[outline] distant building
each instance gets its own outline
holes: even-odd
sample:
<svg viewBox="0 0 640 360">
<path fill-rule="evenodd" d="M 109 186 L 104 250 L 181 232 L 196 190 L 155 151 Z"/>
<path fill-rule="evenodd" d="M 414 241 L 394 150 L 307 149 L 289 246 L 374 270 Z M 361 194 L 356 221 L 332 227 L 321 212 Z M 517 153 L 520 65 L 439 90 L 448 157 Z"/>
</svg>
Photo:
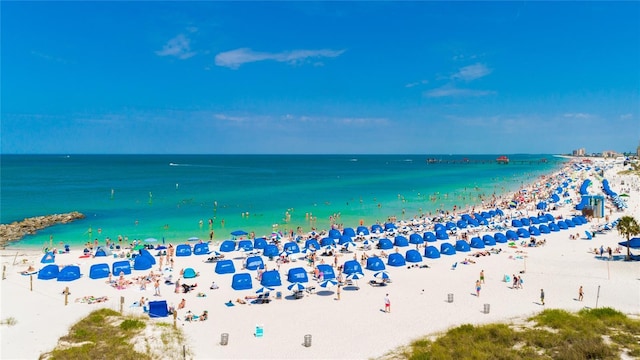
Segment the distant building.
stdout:
<svg viewBox="0 0 640 360">
<path fill-rule="evenodd" d="M 585 148 L 581 148 L 579 149 L 573 150 L 572 153 L 573 156 L 585 156 L 586 152 Z"/>
<path fill-rule="evenodd" d="M 637 155 L 640 159 L 640 145 L 638 145 L 637 150 Z"/>
<path fill-rule="evenodd" d="M 603 151 L 602 153 L 602 157 L 607 158 L 614 158 L 618 156 L 618 153 L 615 151 L 609 150 L 607 151 Z"/>
</svg>

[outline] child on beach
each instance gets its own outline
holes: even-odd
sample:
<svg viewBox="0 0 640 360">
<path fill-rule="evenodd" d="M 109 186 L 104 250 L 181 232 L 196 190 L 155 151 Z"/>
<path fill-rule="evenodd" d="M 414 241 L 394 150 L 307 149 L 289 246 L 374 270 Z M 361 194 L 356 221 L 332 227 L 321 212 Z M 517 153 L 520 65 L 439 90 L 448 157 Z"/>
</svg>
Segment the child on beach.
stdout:
<svg viewBox="0 0 640 360">
<path fill-rule="evenodd" d="M 476 284 L 476 296 L 478 297 L 480 296 L 481 284 L 480 280 L 477 280 L 475 286 Z"/>
</svg>

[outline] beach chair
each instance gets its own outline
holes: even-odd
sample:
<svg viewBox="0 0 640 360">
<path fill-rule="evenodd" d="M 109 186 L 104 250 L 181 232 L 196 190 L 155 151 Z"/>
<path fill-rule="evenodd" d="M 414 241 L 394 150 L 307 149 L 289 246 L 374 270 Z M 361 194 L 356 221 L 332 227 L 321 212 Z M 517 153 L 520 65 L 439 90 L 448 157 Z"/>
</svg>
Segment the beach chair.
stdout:
<svg viewBox="0 0 640 360">
<path fill-rule="evenodd" d="M 457 264 L 459 263 L 456 262 L 452 265 L 451 270 L 455 270 L 457 268 Z"/>
<path fill-rule="evenodd" d="M 587 240 L 592 240 L 593 236 L 592 235 L 589 231 L 585 231 L 586 236 Z"/>
</svg>

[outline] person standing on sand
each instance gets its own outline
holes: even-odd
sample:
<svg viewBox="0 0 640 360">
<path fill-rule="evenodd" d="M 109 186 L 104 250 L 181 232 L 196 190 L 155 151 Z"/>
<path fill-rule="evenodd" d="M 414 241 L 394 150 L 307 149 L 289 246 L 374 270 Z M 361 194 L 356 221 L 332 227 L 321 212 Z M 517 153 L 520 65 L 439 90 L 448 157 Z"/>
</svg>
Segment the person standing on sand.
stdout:
<svg viewBox="0 0 640 360">
<path fill-rule="evenodd" d="M 476 294 L 478 298 L 480 296 L 481 284 L 480 280 L 477 280 L 475 286 L 476 284 Z"/>
<path fill-rule="evenodd" d="M 157 296 L 161 296 L 160 291 L 160 281 L 157 277 L 154 282 L 154 295 Z"/>
<path fill-rule="evenodd" d="M 540 292 L 540 299 L 541 303 L 544 307 L 545 304 L 545 300 L 544 302 L 545 296 L 545 294 L 543 289 L 541 289 Z"/>
<path fill-rule="evenodd" d="M 580 286 L 579 288 L 579 292 L 578 301 L 583 301 L 584 292 L 583 290 L 583 286 Z"/>
<path fill-rule="evenodd" d="M 388 292 L 385 296 L 384 301 L 385 307 L 385 311 L 386 313 L 390 313 L 390 300 Z"/>
<path fill-rule="evenodd" d="M 485 283 L 485 279 L 484 270 L 481 270 L 480 275 L 480 280 L 483 285 Z"/>
</svg>

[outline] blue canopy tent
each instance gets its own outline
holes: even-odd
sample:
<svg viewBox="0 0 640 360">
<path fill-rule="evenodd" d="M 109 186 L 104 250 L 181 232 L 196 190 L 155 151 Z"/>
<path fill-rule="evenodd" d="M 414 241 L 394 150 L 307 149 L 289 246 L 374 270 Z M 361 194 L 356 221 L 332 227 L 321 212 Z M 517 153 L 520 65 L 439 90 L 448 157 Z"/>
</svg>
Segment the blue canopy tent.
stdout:
<svg viewBox="0 0 640 360">
<path fill-rule="evenodd" d="M 374 271 L 378 271 L 385 270 L 386 267 L 382 259 L 378 257 L 368 257 L 366 265 L 366 269 Z"/>
<path fill-rule="evenodd" d="M 324 237 L 326 238 L 322 238 L 320 242 L 321 247 L 331 246 L 335 246 L 336 244 L 335 240 L 334 239 L 329 237 Z"/>
<path fill-rule="evenodd" d="M 636 238 L 638 237 L 634 238 L 633 238 L 628 241 L 624 241 L 617 243 L 620 245 L 625 247 L 629 246 L 627 247 L 635 249 L 640 249 L 640 238 Z"/>
<path fill-rule="evenodd" d="M 185 279 L 194 278 L 199 274 L 194 270 L 195 269 L 189 267 L 189 268 L 184 269 L 183 276 Z"/>
<path fill-rule="evenodd" d="M 570 219 L 565 219 L 564 221 L 566 225 L 570 228 L 574 228 L 576 226 L 574 222 Z"/>
<path fill-rule="evenodd" d="M 108 264 L 104 263 L 97 263 L 99 264 L 94 264 L 90 267 L 89 278 L 94 279 L 108 278 L 111 272 Z"/>
<path fill-rule="evenodd" d="M 51 252 L 46 252 L 41 259 L 41 261 L 40 262 L 44 264 L 50 264 L 55 262 L 55 255 Z"/>
<path fill-rule="evenodd" d="M 235 267 L 232 260 L 226 259 L 228 260 L 221 260 L 216 263 L 215 269 L 215 273 L 220 274 L 236 273 L 235 272 Z"/>
<path fill-rule="evenodd" d="M 445 231 L 447 230 L 445 225 L 441 223 L 436 223 L 434 226 L 434 230 L 435 232 L 440 231 Z"/>
<path fill-rule="evenodd" d="M 436 242 L 437 240 L 437 239 L 434 233 L 430 231 L 428 231 L 423 234 L 423 236 L 424 240 L 428 242 Z"/>
<path fill-rule="evenodd" d="M 543 234 L 548 234 L 550 233 L 550 229 L 548 225 L 544 224 L 540 224 L 538 228 L 540 233 Z"/>
<path fill-rule="evenodd" d="M 66 281 L 64 282 L 73 281 L 79 279 L 81 276 L 80 267 L 76 265 L 69 265 L 65 266 L 60 270 L 58 274 L 57 281 Z"/>
<path fill-rule="evenodd" d="M 357 260 L 349 260 L 344 263 L 343 268 L 343 273 L 347 275 L 354 273 L 363 273 L 362 268 L 360 264 Z"/>
<path fill-rule="evenodd" d="M 153 318 L 162 317 L 167 317 L 169 313 L 168 312 L 168 308 L 166 300 L 162 300 L 158 301 L 151 301 L 148 303 L 149 307 L 149 317 Z"/>
<path fill-rule="evenodd" d="M 567 230 L 568 228 L 568 227 L 567 223 L 563 220 L 558 220 L 556 223 L 559 229 L 563 230 Z"/>
<path fill-rule="evenodd" d="M 397 267 L 406 265 L 406 261 L 404 257 L 401 254 L 397 253 L 391 253 L 393 254 L 389 254 L 388 258 L 387 265 Z"/>
<path fill-rule="evenodd" d="M 309 239 L 305 241 L 305 246 L 303 246 L 307 249 L 313 249 L 318 250 L 321 248 L 320 245 L 316 239 Z"/>
<path fill-rule="evenodd" d="M 520 219 L 521 223 L 522 223 L 523 227 L 527 227 L 531 225 L 530 219 L 525 217 L 525 218 Z"/>
<path fill-rule="evenodd" d="M 37 278 L 43 280 L 49 280 L 57 278 L 59 273 L 59 268 L 57 265 L 53 264 L 49 264 L 40 269 L 38 273 Z"/>
<path fill-rule="evenodd" d="M 237 290 L 247 290 L 252 288 L 252 278 L 250 274 L 248 273 L 238 273 L 233 275 L 232 282 L 232 289 Z"/>
<path fill-rule="evenodd" d="M 264 249 L 267 245 L 268 244 L 266 240 L 267 239 L 260 237 L 262 238 L 258 238 L 254 239 L 254 243 L 253 245 L 254 249 Z"/>
<path fill-rule="evenodd" d="M 278 248 L 276 245 L 272 244 L 268 244 L 264 249 L 263 251 L 263 255 L 266 257 L 270 257 L 269 258 L 278 256 L 279 252 Z"/>
<path fill-rule="evenodd" d="M 150 258 L 146 256 L 136 256 L 134 259 L 134 267 L 133 265 L 134 270 L 147 270 L 152 268 L 154 264 L 152 262 L 153 258 Z"/>
<path fill-rule="evenodd" d="M 265 271 L 262 275 L 261 282 L 260 284 L 264 287 L 273 287 L 282 285 L 280 274 L 277 270 L 268 270 L 270 271 Z"/>
<path fill-rule="evenodd" d="M 407 238 L 401 235 L 397 236 L 396 236 L 394 240 L 394 245 L 400 247 L 404 247 L 409 246 L 409 243 Z"/>
<path fill-rule="evenodd" d="M 285 251 L 293 254 L 300 253 L 300 249 L 297 243 L 292 241 L 284 244 L 283 249 Z"/>
<path fill-rule="evenodd" d="M 287 277 L 287 281 L 294 283 L 295 282 L 301 283 L 305 283 L 309 281 L 306 269 L 302 267 L 295 267 L 289 269 Z"/>
<path fill-rule="evenodd" d="M 456 251 L 459 252 L 469 252 L 470 250 L 470 246 L 466 241 L 462 240 L 457 240 L 455 246 Z"/>
<path fill-rule="evenodd" d="M 539 219 L 540 218 L 536 217 L 533 216 L 529 218 L 530 222 L 530 224 L 535 225 L 541 224 L 540 223 Z"/>
<path fill-rule="evenodd" d="M 397 226 L 393 223 L 385 223 L 384 225 L 384 229 L 387 230 L 393 230 L 397 229 Z"/>
<path fill-rule="evenodd" d="M 468 225 L 467 221 L 463 220 L 460 220 L 456 222 L 456 224 L 457 228 L 462 229 L 464 229 L 468 227 Z M 450 230 L 452 229 L 447 229 Z"/>
<path fill-rule="evenodd" d="M 328 238 L 329 237 L 333 239 L 339 239 L 341 236 L 342 235 L 339 230 L 335 229 L 330 229 L 328 234 Z"/>
<path fill-rule="evenodd" d="M 368 235 L 370 234 L 368 228 L 364 226 L 358 226 L 356 230 L 357 234 L 360 235 Z"/>
<path fill-rule="evenodd" d="M 518 228 L 523 226 L 523 224 L 520 219 L 513 219 L 511 223 L 512 227 L 518 227 Z"/>
<path fill-rule="evenodd" d="M 441 257 L 439 250 L 434 246 L 427 246 L 425 249 L 425 257 L 431 259 L 436 259 Z"/>
<path fill-rule="evenodd" d="M 519 237 L 516 231 L 512 230 L 507 230 L 505 234 L 508 240 L 518 240 Z"/>
<path fill-rule="evenodd" d="M 480 237 L 473 237 L 471 240 L 471 242 L 470 247 L 480 249 L 482 249 L 486 246 Z"/>
<path fill-rule="evenodd" d="M 549 222 L 549 219 L 544 215 L 540 215 L 542 216 L 538 216 L 538 220 L 540 224 L 545 224 Z"/>
<path fill-rule="evenodd" d="M 210 254 L 208 243 L 204 242 L 202 243 L 198 243 L 194 245 L 193 252 L 194 255 L 205 255 Z"/>
<path fill-rule="evenodd" d="M 530 233 L 524 228 L 520 228 L 517 230 L 517 234 L 519 238 L 522 238 L 527 239 L 531 237 Z"/>
<path fill-rule="evenodd" d="M 175 253 L 176 257 L 184 257 L 189 256 L 192 254 L 192 250 L 190 245 L 188 244 L 180 244 L 176 246 L 176 248 Z"/>
<path fill-rule="evenodd" d="M 553 232 L 557 232 L 561 230 L 560 229 L 557 223 L 553 222 L 550 222 L 548 225 L 549 229 Z"/>
<path fill-rule="evenodd" d="M 264 268 L 264 264 L 263 260 L 261 256 L 252 256 L 254 257 L 249 257 L 246 259 L 246 263 L 245 268 L 249 270 L 265 269 Z"/>
<path fill-rule="evenodd" d="M 421 262 L 423 260 L 422 256 L 419 251 L 414 249 L 411 249 L 406 251 L 405 258 L 406 262 L 415 263 Z"/>
<path fill-rule="evenodd" d="M 388 250 L 393 248 L 393 244 L 390 239 L 384 238 L 378 240 L 377 249 Z"/>
<path fill-rule="evenodd" d="M 125 275 L 130 275 L 132 271 L 131 269 L 131 265 L 130 261 L 124 260 L 122 261 L 118 261 L 113 263 L 112 266 L 112 272 L 115 276 L 119 276 L 121 273 Z"/>
<path fill-rule="evenodd" d="M 343 244 L 349 243 L 353 241 L 352 237 L 348 235 L 341 235 L 338 242 L 338 245 L 345 245 Z"/>
<path fill-rule="evenodd" d="M 237 249 L 239 250 L 248 251 L 252 251 L 254 248 L 253 241 L 248 239 L 244 239 L 246 240 L 241 240 L 238 242 L 238 246 Z"/>
<path fill-rule="evenodd" d="M 446 230 L 452 230 L 456 228 L 456 223 L 455 223 L 451 221 L 447 222 L 446 221 L 445 226 L 444 224 Z"/>
<path fill-rule="evenodd" d="M 244 236 L 249 234 L 246 231 L 242 230 L 234 230 L 236 231 L 232 231 L 230 234 L 235 237 L 238 236 Z"/>
<path fill-rule="evenodd" d="M 530 235 L 535 236 L 540 236 L 541 234 L 541 233 L 538 227 L 531 225 L 528 230 L 530 234 Z"/>
<path fill-rule="evenodd" d="M 418 234 L 414 233 L 410 235 L 409 239 L 409 243 L 419 245 L 424 243 L 424 238 Z"/>
<path fill-rule="evenodd" d="M 384 232 L 384 231 L 383 227 L 379 224 L 375 224 L 371 226 L 371 232 L 374 233 L 380 233 Z"/>
<path fill-rule="evenodd" d="M 496 241 L 494 237 L 493 236 L 489 234 L 485 234 L 484 236 L 483 234 L 482 240 L 486 246 L 494 246 L 496 245 Z"/>
<path fill-rule="evenodd" d="M 220 248 L 219 251 L 222 252 L 231 252 L 235 250 L 236 249 L 236 245 L 235 241 L 231 240 L 225 240 L 220 244 Z"/>
<path fill-rule="evenodd" d="M 454 255 L 456 254 L 456 250 L 454 246 L 452 244 L 448 243 L 442 243 L 440 247 L 440 253 L 444 255 Z"/>
<path fill-rule="evenodd" d="M 95 251 L 94 253 L 94 257 L 103 257 L 112 256 L 113 254 L 110 249 L 99 246 Z"/>
<path fill-rule="evenodd" d="M 449 239 L 449 237 L 446 231 L 447 230 L 440 229 L 442 230 L 436 230 L 436 238 L 439 240 L 445 240 Z"/>
<path fill-rule="evenodd" d="M 552 214 L 548 213 L 544 214 L 544 215 L 546 218 L 548 222 L 553 222 L 555 219 Z"/>
<path fill-rule="evenodd" d="M 335 279 L 335 274 L 333 269 L 330 265 L 326 264 L 321 264 L 317 265 L 317 267 L 318 271 L 323 274 L 323 279 L 326 280 Z"/>
<path fill-rule="evenodd" d="M 348 236 L 352 238 L 356 236 L 356 234 L 353 228 L 349 227 L 343 229 L 343 236 Z"/>
<path fill-rule="evenodd" d="M 543 201 L 542 201 L 540 202 L 536 205 L 536 208 L 539 210 L 545 210 L 547 207 L 547 202 Z"/>
<path fill-rule="evenodd" d="M 494 240 L 495 238 L 496 243 L 507 243 L 508 241 L 508 240 L 505 234 L 500 232 L 496 232 L 494 235 Z"/>
</svg>

